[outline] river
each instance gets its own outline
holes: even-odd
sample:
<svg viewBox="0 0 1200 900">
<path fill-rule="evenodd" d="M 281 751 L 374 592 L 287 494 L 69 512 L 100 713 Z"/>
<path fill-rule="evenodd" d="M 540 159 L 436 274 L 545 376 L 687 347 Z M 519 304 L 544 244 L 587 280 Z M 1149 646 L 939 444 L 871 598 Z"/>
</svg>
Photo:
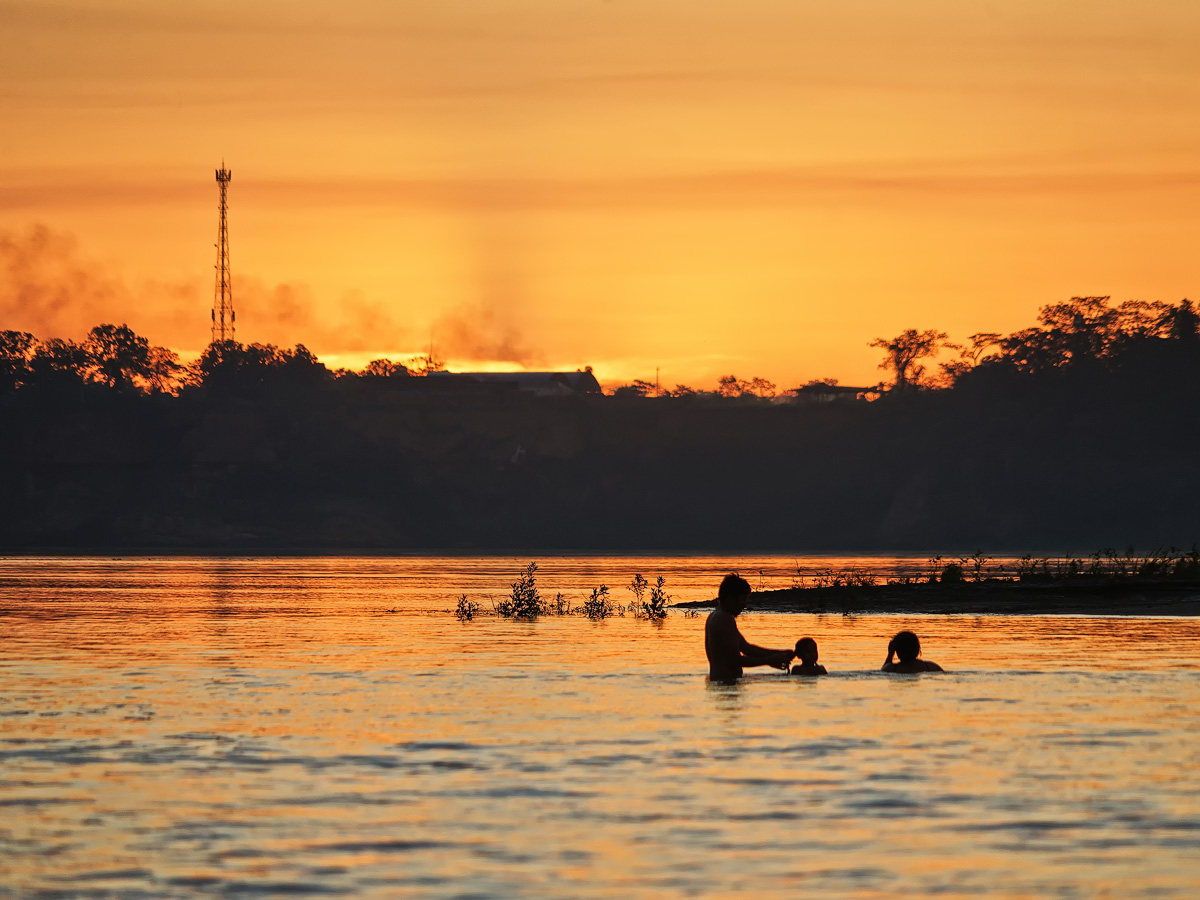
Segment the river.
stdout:
<svg viewBox="0 0 1200 900">
<path fill-rule="evenodd" d="M 733 686 L 706 683 L 702 618 L 675 610 L 659 625 L 627 615 L 594 622 L 576 614 L 510 622 L 490 613 L 530 559 L 506 557 L 245 557 L 9 558 L 0 564 L 0 898 L 173 898 L 307 895 L 382 898 L 898 897 L 1000 898 L 1195 897 L 1200 889 L 1200 623 L 1194 619 L 743 614 L 741 629 L 756 644 L 788 648 L 804 634 L 815 638 L 830 676 L 807 680 L 760 669 Z M 576 605 L 601 582 L 623 603 L 632 574 L 663 575 L 673 600 L 710 599 L 723 573 L 736 568 L 757 587 L 780 587 L 831 567 L 885 573 L 922 566 L 923 560 L 876 558 L 546 556 L 539 559 L 538 588 Z M 911 628 L 946 675 L 894 676 L 878 673 L 890 635 Z M 452 613 L 462 593 L 482 604 L 481 615 L 461 623 Z"/>
</svg>

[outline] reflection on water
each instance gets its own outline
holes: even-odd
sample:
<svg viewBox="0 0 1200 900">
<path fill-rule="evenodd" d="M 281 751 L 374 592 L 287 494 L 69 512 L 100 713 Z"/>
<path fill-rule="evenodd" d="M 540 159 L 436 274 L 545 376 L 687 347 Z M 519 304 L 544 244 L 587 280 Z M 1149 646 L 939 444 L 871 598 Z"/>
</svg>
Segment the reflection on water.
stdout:
<svg viewBox="0 0 1200 900">
<path fill-rule="evenodd" d="M 1189 620 L 746 614 L 742 630 L 758 644 L 787 647 L 805 633 L 817 639 L 829 677 L 799 680 L 762 670 L 733 685 L 706 684 L 701 619 L 673 615 L 660 627 L 629 619 L 456 622 L 449 613 L 457 594 L 502 597 L 527 559 L 0 560 L 0 897 L 171 897 L 311 894 L 374 897 L 594 897 L 725 896 L 895 897 L 901 890 L 954 897 L 1192 897 L 1200 874 L 1200 624 Z M 665 576 L 675 599 L 709 598 L 721 573 L 735 567 L 785 584 L 796 561 L 593 557 L 540 560 L 543 591 L 562 590 L 577 601 L 601 581 L 619 592 L 634 571 Z M 945 676 L 880 676 L 888 637 L 905 626 L 921 634 L 924 653 L 951 671 Z"/>
</svg>

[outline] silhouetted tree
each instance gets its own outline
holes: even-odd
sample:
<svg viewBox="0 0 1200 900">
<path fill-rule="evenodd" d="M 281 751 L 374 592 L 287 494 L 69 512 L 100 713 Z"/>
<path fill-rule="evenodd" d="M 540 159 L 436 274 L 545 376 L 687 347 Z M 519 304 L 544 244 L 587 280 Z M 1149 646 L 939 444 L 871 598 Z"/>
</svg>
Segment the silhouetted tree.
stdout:
<svg viewBox="0 0 1200 900">
<path fill-rule="evenodd" d="M 761 377 L 754 377 L 750 381 L 746 392 L 761 398 L 766 399 L 774 398 L 776 394 L 776 386 L 773 382 Z"/>
<path fill-rule="evenodd" d="M 386 358 L 370 361 L 360 374 L 365 376 L 382 377 L 399 377 L 408 376 L 410 373 L 407 367 L 400 363 L 396 363 Z"/>
<path fill-rule="evenodd" d="M 278 369 L 284 383 L 294 387 L 310 387 L 327 380 L 330 376 L 329 371 L 305 345 L 298 343 L 292 351 L 283 350 L 279 352 L 279 360 Z"/>
<path fill-rule="evenodd" d="M 1170 317 L 1169 334 L 1171 338 L 1190 343 L 1194 343 L 1200 340 L 1200 317 L 1190 300 L 1184 299 L 1178 306 L 1174 307 Z"/>
<path fill-rule="evenodd" d="M 441 372 L 446 370 L 446 361 L 436 357 L 431 347 L 430 353 L 405 360 L 405 366 L 411 375 L 424 376 L 432 372 Z"/>
<path fill-rule="evenodd" d="M 304 345 L 299 344 L 292 350 L 283 350 L 271 344 L 252 344 L 244 346 L 234 340 L 210 343 L 193 368 L 195 379 L 207 389 L 219 393 L 246 393 L 271 384 L 292 390 L 310 389 L 332 377 L 329 371 Z"/>
<path fill-rule="evenodd" d="M 734 397 L 741 396 L 746 390 L 748 383 L 731 374 L 730 375 L 719 377 L 717 391 L 718 395 L 724 397 Z"/>
<path fill-rule="evenodd" d="M 119 326 L 105 324 L 94 327 L 89 333 L 83 344 L 94 377 L 97 382 L 118 390 L 128 390 L 134 387 L 139 379 L 148 381 L 151 375 L 150 364 L 150 346 L 147 339 L 136 334 L 125 323 Z"/>
<path fill-rule="evenodd" d="M 717 391 L 719 396 L 730 398 L 739 397 L 757 397 L 767 399 L 774 397 L 776 393 L 776 385 L 765 378 L 759 377 L 754 377 L 748 380 L 739 379 L 735 374 L 719 377 Z"/>
<path fill-rule="evenodd" d="M 979 365 L 1006 365 L 1024 374 L 1038 374 L 1069 367 L 1092 365 L 1111 369 L 1119 365 L 1122 358 L 1134 350 L 1168 340 L 1194 340 L 1200 323 L 1190 302 L 1186 300 L 1177 305 L 1131 300 L 1114 307 L 1107 296 L 1072 297 L 1070 301 L 1043 307 L 1039 314 L 1039 325 L 1018 331 L 999 339 L 999 352 L 979 360 Z"/>
<path fill-rule="evenodd" d="M 957 350 L 959 354 L 958 359 L 940 365 L 943 383 L 947 386 L 953 385 L 956 381 L 978 366 L 985 357 L 985 351 L 991 347 L 997 347 L 1002 337 L 999 333 L 985 332 L 971 335 L 967 345 L 950 342 L 944 344 L 945 348 Z"/>
<path fill-rule="evenodd" d="M 147 390 L 151 393 L 175 393 L 178 388 L 180 379 L 186 370 L 184 366 L 180 364 L 178 354 L 166 348 L 151 345 L 147 367 L 147 374 L 145 378 Z"/>
<path fill-rule="evenodd" d="M 655 392 L 655 385 L 646 381 L 638 379 L 626 385 L 620 386 L 613 391 L 613 396 L 618 397 L 645 397 Z"/>
<path fill-rule="evenodd" d="M 67 339 L 52 339 L 38 344 L 29 363 L 30 375 L 29 383 L 40 387 L 59 388 L 70 386 L 82 386 L 85 382 L 90 361 L 90 356 L 84 347 Z"/>
<path fill-rule="evenodd" d="M 31 374 L 30 364 L 36 350 L 37 342 L 33 334 L 12 330 L 0 331 L 0 391 L 13 390 L 26 382 Z"/>
<path fill-rule="evenodd" d="M 663 395 L 676 398 L 691 397 L 696 396 L 698 392 L 689 386 L 681 384 L 677 384 L 673 390 L 665 391 Z"/>
<path fill-rule="evenodd" d="M 251 344 L 247 346 L 232 340 L 212 342 L 201 355 L 194 366 L 196 378 L 205 388 L 219 392 L 236 389 L 244 390 L 262 383 L 268 376 L 271 369 L 280 364 L 280 353 L 274 345 Z"/>
<path fill-rule="evenodd" d="M 909 329 L 892 339 L 877 338 L 868 345 L 884 349 L 887 354 L 883 362 L 879 363 L 879 368 L 892 371 L 894 377 L 893 389 L 898 392 L 903 392 L 920 386 L 925 367 L 917 363 L 921 359 L 934 356 L 943 348 L 948 337 L 946 333 L 934 330 L 930 330 L 919 332 L 914 329 Z"/>
</svg>

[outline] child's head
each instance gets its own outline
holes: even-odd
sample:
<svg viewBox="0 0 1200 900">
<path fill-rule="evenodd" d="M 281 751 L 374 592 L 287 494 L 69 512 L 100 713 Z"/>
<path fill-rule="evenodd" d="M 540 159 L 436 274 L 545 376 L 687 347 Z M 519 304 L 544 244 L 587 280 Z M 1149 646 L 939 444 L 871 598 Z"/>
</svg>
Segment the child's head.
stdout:
<svg viewBox="0 0 1200 900">
<path fill-rule="evenodd" d="M 915 661 L 921 652 L 919 639 L 913 632 L 905 630 L 896 634 L 892 641 L 892 645 L 901 662 Z"/>
<path fill-rule="evenodd" d="M 815 640 L 810 637 L 804 637 L 796 642 L 795 647 L 795 653 L 805 665 L 811 665 L 816 663 L 818 659 L 818 649 Z"/>
</svg>

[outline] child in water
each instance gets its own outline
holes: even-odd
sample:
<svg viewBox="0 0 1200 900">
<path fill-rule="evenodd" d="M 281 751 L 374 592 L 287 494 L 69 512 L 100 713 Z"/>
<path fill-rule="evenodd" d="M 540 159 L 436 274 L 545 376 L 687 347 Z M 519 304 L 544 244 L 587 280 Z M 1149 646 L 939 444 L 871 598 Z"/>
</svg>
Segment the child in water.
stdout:
<svg viewBox="0 0 1200 900">
<path fill-rule="evenodd" d="M 809 637 L 804 637 L 795 644 L 795 655 L 801 660 L 800 664 L 792 667 L 790 675 L 812 676 L 823 675 L 827 674 L 825 667 L 818 664 L 818 649 L 815 640 Z"/>
<path fill-rule="evenodd" d="M 897 633 L 888 645 L 888 655 L 882 667 L 882 671 L 891 673 L 910 674 L 924 672 L 943 672 L 943 668 L 934 662 L 918 659 L 921 651 L 919 639 L 913 632 L 905 630 Z M 893 662 L 893 655 L 899 656 L 899 661 Z"/>
</svg>

